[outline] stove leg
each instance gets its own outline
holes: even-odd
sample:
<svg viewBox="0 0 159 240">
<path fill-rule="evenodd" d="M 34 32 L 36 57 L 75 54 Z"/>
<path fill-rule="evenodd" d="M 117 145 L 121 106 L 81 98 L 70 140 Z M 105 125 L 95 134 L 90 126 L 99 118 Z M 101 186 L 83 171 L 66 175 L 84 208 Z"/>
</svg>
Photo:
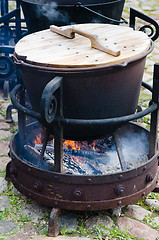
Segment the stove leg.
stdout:
<svg viewBox="0 0 159 240">
<path fill-rule="evenodd" d="M 8 163 L 6 167 L 6 171 L 5 180 L 7 181 L 11 181 L 10 172 L 12 161 L 8 162 Z"/>
<path fill-rule="evenodd" d="M 62 173 L 63 169 L 63 129 L 62 125 L 61 127 L 58 127 L 58 126 L 54 128 L 54 147 L 55 157 L 54 170 L 55 172 L 59 172 Z"/>
<path fill-rule="evenodd" d="M 9 89 L 9 81 L 5 81 L 3 87 L 3 99 L 6 100 L 8 99 Z"/>
<path fill-rule="evenodd" d="M 54 171 L 57 172 L 62 173 L 63 171 L 63 126 L 61 125 L 56 125 L 54 128 L 54 144 L 55 156 Z M 57 108 L 57 113 L 62 119 L 63 115 L 63 82 L 61 78 L 60 83 L 60 88 L 58 93 L 59 103 L 60 103 Z"/>
<path fill-rule="evenodd" d="M 14 105 L 13 104 L 9 104 L 6 111 L 6 123 L 12 123 L 13 121 L 12 114 L 12 110 L 15 109 Z"/>
<path fill-rule="evenodd" d="M 151 118 L 150 132 L 149 145 L 149 156 L 150 158 L 156 153 L 157 149 L 157 138 L 158 120 L 158 109 L 153 112 L 152 111 Z M 153 90 L 152 101 L 158 104 L 159 100 L 159 64 L 155 64 L 154 69 L 153 86 Z M 153 191 L 154 192 L 159 192 L 159 183 L 158 183 Z M 158 158 L 159 160 L 159 155 Z"/>
<path fill-rule="evenodd" d="M 56 237 L 58 234 L 59 233 L 57 225 L 58 219 L 58 217 L 60 213 L 60 209 L 58 208 L 53 208 L 50 215 L 48 227 L 48 232 L 47 236 L 54 237 Z"/>
<path fill-rule="evenodd" d="M 26 114 L 23 112 L 19 110 L 18 111 L 18 122 L 19 138 L 19 146 L 20 144 L 19 148 L 21 147 L 23 149 L 25 139 L 26 127 Z M 19 94 L 19 101 L 21 105 L 25 107 L 25 89 L 22 89 Z"/>
<path fill-rule="evenodd" d="M 150 127 L 149 144 L 149 158 L 152 158 L 156 152 L 157 150 L 157 139 L 158 121 L 158 113 L 159 109 L 156 109 L 155 111 L 151 113 L 151 122 Z M 152 100 L 153 103 L 159 103 L 159 64 L 155 64 L 154 67 L 153 83 Z"/>
</svg>

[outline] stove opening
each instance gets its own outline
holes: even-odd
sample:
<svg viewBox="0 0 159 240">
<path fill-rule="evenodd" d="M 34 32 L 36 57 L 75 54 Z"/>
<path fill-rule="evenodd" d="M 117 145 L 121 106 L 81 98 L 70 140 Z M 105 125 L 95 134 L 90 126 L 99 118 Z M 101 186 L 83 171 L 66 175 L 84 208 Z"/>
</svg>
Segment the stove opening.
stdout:
<svg viewBox="0 0 159 240">
<path fill-rule="evenodd" d="M 84 175 L 105 175 L 134 169 L 144 164 L 148 161 L 149 139 L 148 133 L 143 129 L 139 131 L 137 125 L 125 125 L 118 129 L 114 134 L 95 140 L 83 141 L 79 141 L 63 140 L 63 174 Z M 25 142 L 23 150 L 23 160 L 28 162 L 30 164 L 47 171 L 54 171 L 54 138 L 51 136 L 48 142 L 43 157 L 42 155 L 43 141 L 45 133 L 45 129 L 44 129 L 38 125 L 35 129 L 30 132 L 32 132 L 31 137 L 27 136 L 27 140 Z"/>
</svg>

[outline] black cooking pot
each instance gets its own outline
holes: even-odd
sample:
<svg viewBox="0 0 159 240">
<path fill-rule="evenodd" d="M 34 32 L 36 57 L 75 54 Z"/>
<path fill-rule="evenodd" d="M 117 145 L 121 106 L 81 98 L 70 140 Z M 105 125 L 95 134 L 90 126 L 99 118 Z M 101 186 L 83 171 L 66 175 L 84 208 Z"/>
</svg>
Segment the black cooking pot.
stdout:
<svg viewBox="0 0 159 240">
<path fill-rule="evenodd" d="M 109 119 L 130 115 L 134 113 L 137 107 L 140 90 L 144 69 L 146 57 L 153 49 L 153 43 L 145 33 L 137 31 L 127 27 L 104 24 L 80 24 L 73 27 L 74 31 L 83 33 L 83 36 L 77 35 L 74 39 L 68 39 L 61 35 L 63 31 L 68 32 L 73 25 L 54 29 L 60 31 L 60 35 L 49 30 L 50 29 L 28 35 L 19 41 L 15 47 L 14 60 L 16 65 L 20 69 L 25 87 L 26 87 L 33 110 L 38 113 L 35 117 L 51 132 L 54 133 L 54 127 L 58 122 L 64 126 L 64 138 L 69 139 L 82 139 L 97 138 L 113 131 L 121 125 L 115 120 L 109 124 L 100 124 L 100 120 Z M 111 50 L 116 48 L 120 51 L 120 55 L 114 56 L 90 47 L 88 39 L 83 37 L 84 35 L 91 38 L 94 36 Z M 58 109 L 60 105 L 62 109 L 58 110 L 54 117 L 53 107 L 57 105 Z M 62 91 L 61 100 L 59 98 L 59 93 L 57 89 L 61 87 Z M 62 114 L 60 117 L 60 110 L 62 110 Z"/>
<path fill-rule="evenodd" d="M 118 24 L 120 20 L 124 5 L 125 0 L 81 0 L 79 4 L 79 0 L 21 0 L 21 3 L 27 25 L 29 33 L 31 33 L 45 29 L 47 29 L 52 24 L 59 26 L 74 24 L 85 23 L 99 23 L 97 22 L 106 23 Z M 95 14 L 93 11 L 94 11 L 100 14 Z M 105 15 L 105 18 L 99 15 Z"/>
</svg>

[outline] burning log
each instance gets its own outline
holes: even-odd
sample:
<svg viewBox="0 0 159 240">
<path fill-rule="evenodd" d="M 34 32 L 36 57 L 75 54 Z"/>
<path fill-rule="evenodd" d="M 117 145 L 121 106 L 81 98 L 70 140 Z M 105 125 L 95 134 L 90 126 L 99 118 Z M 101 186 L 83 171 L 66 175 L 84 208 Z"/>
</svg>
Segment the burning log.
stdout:
<svg viewBox="0 0 159 240">
<path fill-rule="evenodd" d="M 85 150 L 69 149 L 63 149 L 64 153 L 63 160 L 64 168 L 70 171 L 71 169 L 72 174 L 84 174 L 84 175 L 88 174 L 92 174 L 96 175 L 98 174 L 102 174 L 102 171 L 98 169 L 99 165 L 102 164 L 107 165 L 107 164 L 109 161 L 109 157 L 105 154 L 98 153 L 94 151 L 90 150 L 89 151 Z M 52 146 L 47 146 L 46 148 L 46 152 L 53 160 L 54 158 L 54 147 Z M 35 144 L 35 149 L 41 151 L 42 147 L 42 145 L 40 144 Z M 52 164 L 52 161 L 48 160 L 49 163 Z"/>
<path fill-rule="evenodd" d="M 76 162 L 73 158 L 73 157 L 66 155 L 64 155 L 64 160 L 63 158 L 64 164 L 64 172 L 68 174 L 78 173 L 79 174 L 87 174 L 85 170 L 82 170 L 82 169 Z M 37 149 L 29 145 L 25 145 L 24 148 L 24 159 L 28 159 L 30 160 L 29 163 L 35 166 L 37 166 L 38 162 L 39 162 L 39 158 L 41 154 L 40 154 L 42 147 Z M 44 153 L 43 161 L 41 161 L 39 168 L 42 168 L 43 170 L 54 171 L 54 152 L 48 152 L 48 151 Z"/>
<path fill-rule="evenodd" d="M 86 159 L 86 155 L 85 155 L 82 154 L 84 153 L 82 152 L 87 153 L 83 151 L 71 149 L 64 149 L 63 162 L 65 170 L 67 169 L 67 171 L 78 174 L 85 174 L 83 175 L 89 174 L 93 174 L 97 175 L 98 174 L 102 174 L 102 172 L 94 167 L 89 161 L 89 159 Z M 46 151 L 49 156 L 54 159 L 54 148 L 50 146 L 47 146 Z M 38 147 L 40 151 L 40 146 L 38 146 Z M 98 162 L 96 159 L 95 162 Z M 87 156 L 91 156 L 89 155 L 87 155 Z"/>
<path fill-rule="evenodd" d="M 29 145 L 24 145 L 24 159 L 29 159 L 29 163 L 35 166 L 37 166 L 37 165 L 39 161 L 40 156 L 40 152 L 36 149 Z M 53 160 L 46 152 L 44 155 L 43 162 L 42 160 L 39 167 L 45 170 L 52 171 L 53 171 L 53 166 L 49 164 L 48 160 L 49 161 L 53 161 Z"/>
<path fill-rule="evenodd" d="M 83 150 L 67 148 L 64 148 L 63 150 L 64 154 L 80 157 L 84 159 L 86 158 L 91 160 L 92 159 L 96 159 L 99 163 L 100 161 L 103 162 L 104 160 L 105 165 L 108 161 L 108 157 L 106 153 L 99 153 L 95 151 L 91 150 L 87 149 L 89 150 Z M 54 148 L 55 147 L 47 145 L 49 146 L 46 146 L 46 151 L 54 152 Z M 42 149 L 42 145 L 40 144 L 35 144 L 35 149 L 40 150 Z"/>
</svg>

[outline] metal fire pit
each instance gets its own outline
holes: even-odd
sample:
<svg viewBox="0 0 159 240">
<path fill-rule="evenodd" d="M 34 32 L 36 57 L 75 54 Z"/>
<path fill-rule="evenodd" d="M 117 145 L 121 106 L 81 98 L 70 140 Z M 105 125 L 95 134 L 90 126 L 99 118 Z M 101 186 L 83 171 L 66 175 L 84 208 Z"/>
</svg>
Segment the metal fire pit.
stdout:
<svg viewBox="0 0 159 240">
<path fill-rule="evenodd" d="M 143 86 L 152 91 L 152 100 L 149 107 L 145 110 L 138 113 L 123 117 L 112 119 L 114 121 L 126 123 L 131 120 L 139 118 L 151 112 L 151 121 L 150 132 L 147 130 L 133 123 L 128 123 L 117 130 L 116 141 L 116 147 L 119 160 L 121 166 L 121 170 L 112 174 L 82 175 L 71 175 L 63 172 L 63 149 L 62 145 L 63 141 L 62 136 L 62 126 L 56 126 L 54 149 L 55 156 L 54 161 L 54 167 L 48 166 L 42 167 L 45 149 L 50 136 L 46 128 L 46 137 L 45 135 L 39 159 L 36 159 L 35 155 L 25 151 L 25 144 L 32 144 L 39 130 L 39 123 L 35 122 L 26 125 L 26 111 L 22 112 L 22 108 L 20 108 L 19 128 L 19 132 L 15 134 L 10 143 L 10 156 L 12 160 L 7 166 L 6 178 L 11 180 L 17 189 L 26 196 L 44 205 L 54 207 L 51 213 L 50 218 L 48 236 L 55 236 L 58 234 L 57 227 L 57 221 L 60 208 L 61 209 L 87 211 L 91 211 L 114 208 L 115 207 L 125 205 L 141 199 L 154 189 L 158 181 L 157 168 L 159 155 L 157 151 L 157 130 L 158 114 L 159 92 L 159 65 L 156 63 L 154 71 L 153 89 L 148 85 L 143 82 Z M 145 135 L 144 142 L 146 145 L 148 156 L 147 161 L 131 169 L 127 169 L 126 164 L 128 160 L 124 158 L 120 141 L 124 132 L 127 132 L 128 142 L 133 134 Z M 20 91 L 20 104 L 24 103 L 24 91 Z M 109 126 L 110 119 L 103 124 Z M 14 91 L 11 98 L 15 100 L 13 95 Z M 143 138 L 139 140 L 143 142 Z M 27 135 L 28 132 L 32 134 Z"/>
<path fill-rule="evenodd" d="M 12 158 L 12 162 L 8 166 L 8 175 L 17 189 L 23 194 L 32 199 L 42 204 L 53 207 L 57 207 L 61 209 L 86 211 L 89 210 L 93 211 L 107 209 L 128 204 L 142 198 L 155 188 L 157 181 L 157 172 L 158 160 L 157 158 L 158 154 L 156 154 L 145 163 L 139 166 L 129 170 L 125 166 L 123 170 L 116 173 L 104 175 L 72 175 L 64 173 L 58 173 L 51 171 L 51 167 L 44 171 L 41 166 L 37 166 L 33 154 L 27 159 L 29 153 L 24 154 L 24 147 L 19 149 L 20 133 L 17 133 L 10 142 L 10 157 Z M 122 138 L 122 134 L 126 131 L 128 136 L 134 134 L 145 134 L 145 138 L 149 138 L 148 137 L 148 131 L 134 124 L 128 124 L 121 128 L 119 136 Z M 31 139 L 35 139 L 36 134 L 39 132 L 39 128 L 35 125 L 38 123 L 27 125 L 26 132 L 34 132 L 35 136 L 31 135 Z M 31 142 L 29 134 L 26 138 L 25 143 Z"/>
</svg>

